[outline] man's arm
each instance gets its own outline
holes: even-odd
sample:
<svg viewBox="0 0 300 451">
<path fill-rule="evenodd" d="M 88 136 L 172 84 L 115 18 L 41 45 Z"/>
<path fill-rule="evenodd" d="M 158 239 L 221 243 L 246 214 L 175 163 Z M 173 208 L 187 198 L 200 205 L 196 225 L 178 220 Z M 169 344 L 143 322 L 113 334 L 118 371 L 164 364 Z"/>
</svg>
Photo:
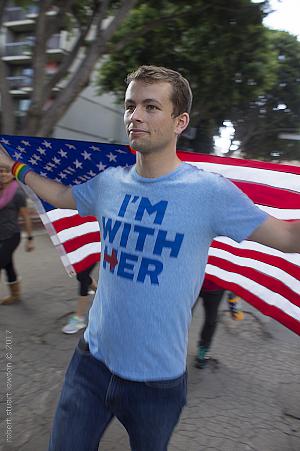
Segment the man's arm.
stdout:
<svg viewBox="0 0 300 451">
<path fill-rule="evenodd" d="M 37 195 L 37 196 L 58 208 L 76 209 L 76 204 L 72 194 L 72 189 L 62 184 L 57 182 L 41 176 L 32 171 L 26 174 L 25 182 Z M 10 158 L 10 157 L 2 146 L 0 144 L 0 166 L 7 167 L 10 171 L 14 163 L 14 160 Z"/>
<path fill-rule="evenodd" d="M 280 220 L 270 216 L 248 237 L 248 240 L 255 241 L 259 243 L 279 250 L 286 253 L 300 253 L 300 221 L 288 222 Z"/>
</svg>

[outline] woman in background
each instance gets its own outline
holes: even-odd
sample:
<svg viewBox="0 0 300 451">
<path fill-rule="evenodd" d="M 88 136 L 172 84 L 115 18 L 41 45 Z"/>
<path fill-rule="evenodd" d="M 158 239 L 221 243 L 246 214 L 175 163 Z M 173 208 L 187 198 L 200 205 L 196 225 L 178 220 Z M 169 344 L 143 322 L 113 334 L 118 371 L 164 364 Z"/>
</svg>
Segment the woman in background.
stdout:
<svg viewBox="0 0 300 451">
<path fill-rule="evenodd" d="M 27 237 L 26 238 L 25 249 L 28 253 L 34 249 L 32 231 L 32 225 L 29 213 L 27 207 L 25 194 L 8 170 L 0 166 L 0 278 L 3 269 L 6 274 L 6 280 L 11 294 L 7 297 L 0 300 L 1 305 L 12 304 L 21 300 L 20 282 L 14 264 L 13 255 L 21 241 L 21 235 L 19 223 L 19 216 L 22 216 Z"/>
</svg>

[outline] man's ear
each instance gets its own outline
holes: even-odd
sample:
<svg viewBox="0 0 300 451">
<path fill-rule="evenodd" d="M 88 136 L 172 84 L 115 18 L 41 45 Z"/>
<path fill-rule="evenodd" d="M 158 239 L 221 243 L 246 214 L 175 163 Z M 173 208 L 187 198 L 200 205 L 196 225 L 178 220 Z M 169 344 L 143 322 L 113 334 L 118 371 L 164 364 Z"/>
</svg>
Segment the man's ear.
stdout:
<svg viewBox="0 0 300 451">
<path fill-rule="evenodd" d="M 176 119 L 176 124 L 175 131 L 176 135 L 180 135 L 188 126 L 190 119 L 189 114 L 185 112 L 185 113 L 180 114 Z"/>
</svg>

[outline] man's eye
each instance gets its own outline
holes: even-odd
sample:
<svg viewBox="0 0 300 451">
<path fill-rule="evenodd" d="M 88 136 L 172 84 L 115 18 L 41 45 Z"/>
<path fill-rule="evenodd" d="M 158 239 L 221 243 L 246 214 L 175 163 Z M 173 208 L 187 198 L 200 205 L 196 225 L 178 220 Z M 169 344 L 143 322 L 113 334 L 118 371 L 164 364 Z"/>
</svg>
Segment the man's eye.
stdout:
<svg viewBox="0 0 300 451">
<path fill-rule="evenodd" d="M 135 107 L 132 105 L 126 105 L 125 108 L 126 111 L 133 111 Z"/>
<path fill-rule="evenodd" d="M 147 107 L 147 110 L 152 110 L 159 109 L 154 105 L 148 104 L 150 105 L 147 105 L 146 109 Z"/>
</svg>

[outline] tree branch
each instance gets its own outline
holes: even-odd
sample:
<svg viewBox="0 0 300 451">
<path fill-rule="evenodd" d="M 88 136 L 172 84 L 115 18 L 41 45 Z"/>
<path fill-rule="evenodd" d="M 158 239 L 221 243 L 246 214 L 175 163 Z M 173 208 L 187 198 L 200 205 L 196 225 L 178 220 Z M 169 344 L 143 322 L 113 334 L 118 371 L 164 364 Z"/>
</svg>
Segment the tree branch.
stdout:
<svg viewBox="0 0 300 451">
<path fill-rule="evenodd" d="M 58 14 L 57 15 L 48 17 L 47 22 L 48 20 L 45 37 L 46 41 L 52 36 L 55 32 L 60 31 L 65 21 L 66 15 L 74 2 L 74 0 L 62 0 L 54 3 L 56 4 L 52 6 L 56 6 L 58 10 Z"/>
<path fill-rule="evenodd" d="M 47 20 L 46 13 L 51 5 L 51 0 L 46 0 L 41 2 L 36 24 L 35 44 L 32 59 L 33 76 L 32 85 L 31 104 L 26 117 L 26 127 L 29 134 L 34 133 L 36 125 L 40 119 L 42 105 L 43 91 L 45 84 L 45 80 L 46 76 L 45 69 L 47 61 L 47 55 L 46 48 L 47 50 L 46 32 Z"/>
<path fill-rule="evenodd" d="M 114 17 L 114 18 L 109 25 L 102 33 L 103 38 L 106 43 L 111 39 L 116 30 L 120 24 L 129 13 L 131 9 L 135 6 L 138 0 L 126 0 L 122 2 L 121 6 L 118 10 Z"/>
<path fill-rule="evenodd" d="M 46 99 L 50 96 L 52 90 L 61 80 L 65 78 L 68 73 L 68 71 L 72 65 L 79 53 L 79 52 L 83 45 L 87 36 L 90 31 L 93 24 L 95 20 L 95 15 L 97 16 L 100 11 L 100 16 L 101 14 L 99 7 L 99 2 L 97 9 L 94 13 L 90 18 L 88 23 L 85 28 L 80 34 L 73 46 L 71 50 L 64 58 L 58 70 L 48 81 L 44 89 L 43 102 L 44 103 Z"/>
<path fill-rule="evenodd" d="M 16 123 L 14 111 L 14 105 L 12 97 L 9 91 L 10 90 L 9 83 L 7 79 L 8 73 L 7 68 L 5 62 L 3 62 L 1 52 L 0 53 L 0 81 L 1 103 L 1 132 L 8 134 L 15 134 L 15 123 Z"/>
<path fill-rule="evenodd" d="M 41 125 L 36 132 L 40 135 L 44 136 L 51 133 L 56 123 L 64 114 L 71 104 L 85 87 L 88 84 L 90 75 L 99 59 L 106 51 L 108 40 L 120 22 L 123 20 L 133 7 L 137 0 L 125 0 L 119 9 L 113 22 L 108 28 L 110 29 L 108 33 L 103 33 L 101 29 L 103 22 L 103 16 L 106 12 L 106 8 L 102 5 L 94 23 L 97 29 L 95 38 L 87 49 L 86 55 L 77 71 L 73 75 L 66 87 L 60 92 L 49 109 L 44 113 Z"/>
</svg>

